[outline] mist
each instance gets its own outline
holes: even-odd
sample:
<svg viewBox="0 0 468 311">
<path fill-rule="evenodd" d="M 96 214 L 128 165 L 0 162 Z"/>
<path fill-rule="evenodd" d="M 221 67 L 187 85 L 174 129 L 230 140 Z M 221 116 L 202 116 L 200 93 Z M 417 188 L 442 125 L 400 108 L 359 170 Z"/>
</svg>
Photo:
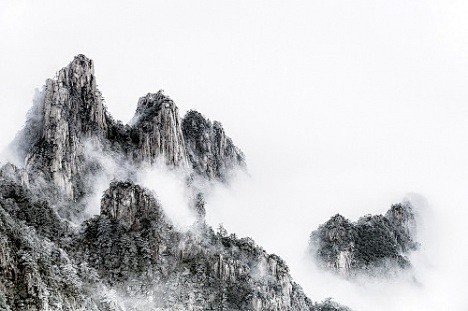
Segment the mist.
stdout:
<svg viewBox="0 0 468 311">
<path fill-rule="evenodd" d="M 224 187 L 216 190 L 207 201 L 207 219 L 212 225 L 222 222 L 226 229 L 241 236 L 251 236 L 269 252 L 277 253 L 288 263 L 293 277 L 304 289 L 311 299 L 318 300 L 330 297 L 356 310 L 463 310 L 467 304 L 463 291 L 467 273 L 464 263 L 467 258 L 467 251 L 462 246 L 467 244 L 465 221 L 463 207 L 467 202 L 456 197 L 456 188 L 440 190 L 441 194 L 431 191 L 426 202 L 418 195 L 405 192 L 402 186 L 396 187 L 399 177 L 394 182 L 382 182 L 392 189 L 401 189 L 401 195 L 379 190 L 382 185 L 376 187 L 375 183 L 357 179 L 360 186 L 354 187 L 350 184 L 336 188 L 320 187 L 312 176 L 310 180 L 295 180 L 277 179 L 270 174 L 270 178 L 240 177 L 229 190 Z M 367 214 L 384 214 L 390 205 L 408 199 L 416 209 L 418 229 L 417 241 L 421 243 L 420 249 L 411 254 L 410 259 L 413 266 L 409 271 L 403 271 L 394 276 L 382 279 L 366 277 L 347 280 L 340 276 L 319 269 L 307 252 L 309 234 L 337 212 L 354 221 Z M 330 176 L 329 183 L 339 178 Z"/>
<path fill-rule="evenodd" d="M 117 0 L 112 6 L 89 1 L 36 3 L 25 1 L 5 1 L 0 4 L 0 33 L 4 45 L 0 52 L 0 108 L 0 147 L 6 147 L 24 123 L 24 117 L 31 106 L 35 88 L 39 88 L 75 55 L 83 53 L 95 61 L 97 82 L 111 115 L 126 122 L 133 116 L 138 98 L 162 88 L 174 101 L 182 114 L 190 109 L 196 109 L 211 119 L 221 121 L 227 133 L 246 155 L 249 174 L 239 173 L 229 186 L 217 185 L 206 197 L 207 222 L 215 228 L 221 223 L 230 232 L 251 237 L 269 252 L 276 253 L 288 263 L 293 277 L 314 301 L 329 297 L 356 310 L 465 310 L 468 304 L 464 290 L 468 272 L 467 188 L 468 172 L 468 94 L 467 90 L 468 6 L 464 1 L 361 1 L 293 1 L 286 3 L 275 1 L 208 1 L 196 4 L 187 1 L 135 3 Z M 391 205 L 407 199 L 413 200 L 419 214 L 418 237 L 422 247 L 411 255 L 412 270 L 390 279 L 362 279 L 351 281 L 317 269 L 305 255 L 309 234 L 337 212 L 353 221 L 367 214 L 383 214 Z M 163 168 L 151 168 L 141 175 L 141 182 L 155 192 L 173 219 L 180 219 L 182 228 L 193 220 L 185 208 L 187 195 L 169 185 L 184 182 Z M 92 206 L 96 205 L 108 181 L 116 176 L 105 175 Z M 119 165 L 109 162 L 107 171 L 118 172 Z M 90 214 L 99 212 L 90 207 Z"/>
<path fill-rule="evenodd" d="M 146 163 L 139 165 L 117 153 L 113 154 L 107 149 L 103 149 L 101 144 L 96 140 L 88 140 L 85 144 L 85 153 L 88 161 L 98 164 L 99 168 L 96 173 L 91 175 L 86 182 L 88 187 L 91 189 L 91 194 L 86 199 L 86 205 L 84 213 L 85 217 L 89 217 L 100 214 L 101 199 L 105 191 L 109 188 L 109 184 L 115 180 L 122 181 L 131 180 L 151 191 L 163 208 L 166 215 L 179 231 L 187 231 L 197 220 L 191 207 L 194 200 L 194 194 L 192 190 L 187 187 L 187 179 L 188 175 L 187 168 L 183 167 L 179 168 L 169 167 L 161 159 L 152 164 Z M 78 218 L 77 222 L 82 221 Z"/>
</svg>

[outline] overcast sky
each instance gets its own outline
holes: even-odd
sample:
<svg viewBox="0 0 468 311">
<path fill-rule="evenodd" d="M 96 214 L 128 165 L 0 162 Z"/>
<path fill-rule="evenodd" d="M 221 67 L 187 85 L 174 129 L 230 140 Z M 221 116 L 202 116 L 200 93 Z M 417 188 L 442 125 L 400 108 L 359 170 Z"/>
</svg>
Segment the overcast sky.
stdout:
<svg viewBox="0 0 468 311">
<path fill-rule="evenodd" d="M 339 290 L 334 279 L 315 287 L 304 285 L 313 300 L 330 296 L 363 310 L 387 307 L 392 310 L 421 308 L 420 300 L 427 300 L 430 307 L 454 310 L 468 303 L 461 290 L 468 275 L 466 249 L 468 232 L 463 223 L 467 215 L 468 157 L 468 5 L 465 1 L 379 0 L 288 1 L 84 1 L 0 1 L 0 147 L 5 147 L 24 123 L 24 116 L 31 106 L 34 91 L 81 52 L 94 60 L 97 83 L 113 116 L 126 122 L 131 119 L 139 96 L 162 89 L 175 101 L 182 113 L 193 108 L 224 124 L 226 131 L 246 154 L 251 176 L 251 181 L 239 182 L 234 192 L 220 191 L 209 205 L 208 214 L 212 223 L 223 222 L 229 231 L 252 236 L 269 251 L 280 253 L 292 266 L 293 277 L 307 284 L 307 275 L 295 264 L 296 256 L 312 230 L 338 212 L 354 220 L 367 213 L 381 213 L 413 191 L 424 196 L 435 214 L 438 240 L 427 243 L 428 265 L 446 269 L 426 272 L 429 291 L 409 297 L 395 291 L 396 299 L 377 292 L 375 301 L 358 299 L 362 293 L 347 283 Z M 435 250 L 453 255 L 436 257 Z M 291 239 L 298 243 L 291 247 Z"/>
</svg>

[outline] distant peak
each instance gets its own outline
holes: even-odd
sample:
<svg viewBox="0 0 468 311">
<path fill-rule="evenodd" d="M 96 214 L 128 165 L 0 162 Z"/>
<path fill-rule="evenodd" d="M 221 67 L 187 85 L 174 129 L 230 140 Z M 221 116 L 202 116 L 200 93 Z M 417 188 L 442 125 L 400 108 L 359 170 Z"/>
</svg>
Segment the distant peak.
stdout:
<svg viewBox="0 0 468 311">
<path fill-rule="evenodd" d="M 139 186 L 130 181 L 115 181 L 110 184 L 109 189 L 104 192 L 101 202 L 101 217 L 107 217 L 116 221 L 120 222 L 121 225 L 128 229 L 141 227 L 142 223 L 144 219 L 163 220 L 162 211 L 159 204 L 151 192 L 147 189 Z"/>
<path fill-rule="evenodd" d="M 362 217 L 356 222 L 351 222 L 339 214 L 333 216 L 310 235 L 309 248 L 312 254 L 322 268 L 340 273 L 347 277 L 362 273 L 378 276 L 393 272 L 410 267 L 411 265 L 407 255 L 418 248 L 418 244 L 415 240 L 416 224 L 411 209 L 411 205 L 406 202 L 392 205 L 386 216 L 369 214 Z"/>
</svg>

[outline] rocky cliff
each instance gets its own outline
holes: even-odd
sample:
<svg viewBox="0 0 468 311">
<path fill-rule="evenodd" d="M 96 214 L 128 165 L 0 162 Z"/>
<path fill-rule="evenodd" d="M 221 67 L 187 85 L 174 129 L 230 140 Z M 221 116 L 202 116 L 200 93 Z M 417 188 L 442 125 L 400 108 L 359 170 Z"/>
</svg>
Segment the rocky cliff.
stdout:
<svg viewBox="0 0 468 311">
<path fill-rule="evenodd" d="M 30 145 L 26 145 L 24 150 L 27 172 L 36 179 L 40 177 L 56 186 L 61 195 L 67 198 L 76 199 L 82 195 L 84 190 L 80 176 L 88 169 L 85 164 L 82 144 L 83 140 L 92 136 L 105 137 L 108 127 L 107 115 L 101 95 L 96 86 L 96 79 L 94 75 L 94 63 L 83 55 L 78 55 L 68 66 L 60 70 L 56 79 L 47 79 L 41 98 L 36 104 L 35 112 L 39 115 L 35 115 L 33 121 L 28 119 L 25 134 L 36 137 L 36 140 L 29 140 Z"/>
<path fill-rule="evenodd" d="M 270 255 L 249 238 L 239 239 L 233 234 L 229 236 L 220 232 L 216 233 L 201 220 L 186 231 L 178 231 L 165 214 L 162 206 L 149 191 L 131 182 L 113 182 L 103 195 L 100 215 L 88 220 L 76 228 L 63 221 L 46 202 L 34 200 L 30 192 L 13 180 L 3 179 L 0 197 L 0 306 L 3 310 L 157 310 L 349 310 L 333 302 L 313 303 L 305 296 L 300 287 L 292 281 L 285 263 L 277 255 Z"/>
<path fill-rule="evenodd" d="M 182 128 L 187 148 L 187 155 L 195 171 L 205 177 L 212 179 L 219 179 L 225 181 L 228 174 L 233 168 L 240 166 L 245 166 L 244 154 L 235 146 L 230 138 L 226 136 L 223 128 L 219 122 L 212 122 L 199 113 L 192 110 L 187 113 L 182 122 Z"/>
<path fill-rule="evenodd" d="M 93 61 L 79 54 L 68 66 L 62 69 L 54 80 L 48 80 L 42 93 L 36 99 L 24 129 L 17 137 L 14 145 L 18 154 L 24 162 L 24 168 L 6 164 L 0 169 L 0 309 L 5 310 L 135 310 L 348 310 L 333 302 L 313 303 L 292 279 L 287 266 L 280 257 L 266 252 L 251 239 L 214 231 L 205 222 L 204 194 L 191 189 L 194 176 L 215 182 L 226 182 L 233 170 L 246 166 L 243 154 L 226 135 L 220 123 L 209 121 L 198 112 L 190 111 L 182 121 L 174 102 L 161 92 L 147 94 L 138 101 L 135 117 L 126 125 L 114 120 L 107 111 L 96 85 Z M 159 191 L 153 192 L 135 183 L 137 172 L 156 162 L 163 162 L 167 168 L 185 176 L 187 183 L 183 184 L 193 198 L 188 207 L 196 216 L 190 228 L 178 228 L 157 197 Z M 90 204 L 99 175 L 109 169 L 98 158 L 107 156 L 122 162 L 124 180 L 114 180 L 102 194 L 99 215 L 88 217 L 82 212 L 83 202 Z M 396 213 L 394 218 L 404 222 Z"/>
<path fill-rule="evenodd" d="M 18 136 L 15 144 L 29 176 L 34 176 L 30 181 L 37 184 L 40 179 L 54 188 L 49 190 L 57 197 L 67 200 L 78 201 L 93 189 L 87 182 L 90 174 L 94 174 L 101 169 L 99 163 L 87 156 L 86 148 L 90 143 L 104 152 L 112 152 L 114 156 L 119 157 L 135 165 L 162 161 L 169 166 L 186 168 L 206 177 L 225 181 L 230 171 L 236 168 L 245 166 L 244 156 L 226 135 L 220 123 L 207 121 L 199 112 L 196 120 L 191 116 L 196 112 L 189 112 L 182 122 L 176 104 L 161 91 L 139 98 L 135 115 L 128 126 L 114 120 L 107 111 L 100 92 L 97 88 L 93 61 L 82 55 L 78 55 L 68 66 L 60 70 L 56 78 L 47 80 L 42 93 L 37 97 L 23 131 Z"/>
<path fill-rule="evenodd" d="M 392 205 L 385 215 L 367 215 L 361 218 L 355 223 L 338 214 L 334 216 L 310 234 L 309 249 L 313 257 L 319 265 L 326 269 L 335 271 L 342 275 L 347 277 L 362 273 L 369 275 L 385 275 L 412 266 L 407 256 L 410 252 L 416 249 L 418 245 L 415 240 L 416 224 L 413 208 L 409 202 Z"/>
<path fill-rule="evenodd" d="M 80 262 L 94 268 L 108 286 L 114 288 L 125 308 L 131 308 L 135 303 L 151 310 L 157 308 L 183 310 L 309 310 L 314 306 L 291 279 L 286 266 L 280 258 L 274 255 L 269 255 L 249 239 L 238 239 L 234 236 L 224 236 L 215 233 L 203 221 L 194 224 L 192 228 L 185 232 L 178 231 L 164 213 L 163 208 L 148 191 L 130 182 L 114 182 L 102 198 L 101 215 L 88 221 L 83 225 L 81 233 L 77 235 L 70 250 Z"/>
</svg>

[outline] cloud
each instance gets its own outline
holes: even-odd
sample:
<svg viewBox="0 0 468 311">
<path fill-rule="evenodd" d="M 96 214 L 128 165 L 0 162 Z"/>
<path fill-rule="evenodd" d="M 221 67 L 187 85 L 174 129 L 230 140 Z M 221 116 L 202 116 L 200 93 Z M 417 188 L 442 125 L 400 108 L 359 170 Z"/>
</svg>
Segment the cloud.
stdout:
<svg viewBox="0 0 468 311">
<path fill-rule="evenodd" d="M 294 278 L 303 285 L 312 299 L 317 300 L 330 296 L 359 310 L 461 310 L 468 305 L 463 289 L 468 275 L 467 233 L 468 201 L 466 194 L 468 147 L 468 89 L 466 85 L 466 5 L 459 1 L 414 1 L 397 0 L 384 2 L 346 1 L 239 2 L 208 1 L 195 7 L 190 3 L 146 3 L 137 7 L 127 0 L 112 4 L 82 1 L 64 7 L 61 3 L 3 4 L 0 33 L 5 47 L 0 52 L 0 94 L 0 145 L 5 147 L 21 126 L 30 104 L 33 91 L 78 53 L 84 53 L 95 60 L 97 82 L 113 115 L 119 119 L 132 116 L 138 98 L 150 91 L 165 89 L 182 111 L 194 108 L 223 123 L 225 130 L 246 155 L 251 178 L 239 176 L 230 189 L 220 186 L 207 198 L 207 217 L 212 226 L 222 222 L 230 232 L 252 237 L 269 251 L 279 253 L 291 267 Z M 428 202 L 420 238 L 423 248 L 413 256 L 414 272 L 420 286 L 405 278 L 360 284 L 350 283 L 303 264 L 303 254 L 309 233 L 337 212 L 353 220 L 368 213 L 384 213 L 392 203 L 401 201 L 408 192 L 420 193 Z M 156 172 L 146 174 L 148 187 L 165 189 L 169 182 L 183 183 L 175 177 Z M 69 29 L 70 11 L 81 26 Z M 185 198 L 172 203 L 175 211 L 184 204 Z M 169 187 L 167 194 L 182 195 Z M 155 19 L 154 12 L 164 12 Z M 128 15 L 128 7 L 136 13 Z M 14 17 L 22 15 L 21 23 Z"/>
<path fill-rule="evenodd" d="M 327 187 L 314 186 L 313 179 L 305 180 L 298 174 L 296 180 L 280 179 L 274 178 L 274 172 L 260 178 L 241 176 L 234 182 L 232 188 L 218 187 L 207 201 L 207 220 L 212 225 L 222 222 L 227 229 L 241 236 L 251 236 L 268 251 L 276 253 L 285 259 L 291 270 L 292 276 L 305 290 L 307 295 L 315 301 L 330 297 L 357 310 L 438 310 L 442 309 L 461 310 L 467 305 L 467 300 L 462 291 L 468 270 L 462 262 L 467 259 L 468 252 L 464 247 L 468 241 L 464 224 L 466 220 L 466 212 L 455 212 L 463 208 L 468 202 L 449 195 L 457 192 L 456 188 L 450 189 L 445 188 L 440 192 L 429 192 L 429 200 L 418 194 L 401 192 L 401 197 L 388 194 L 392 191 L 384 190 L 377 191 L 375 185 L 361 176 L 355 176 L 355 182 L 361 184 L 360 188 L 367 189 L 368 193 L 353 194 L 357 189 L 347 182 L 344 188 L 338 188 L 339 184 L 334 185 L 335 193 L 327 192 Z M 369 213 L 377 213 L 384 214 L 390 204 L 409 200 L 416 207 L 418 226 L 418 240 L 421 244 L 421 248 L 409 256 L 414 269 L 388 278 L 373 278 L 363 277 L 353 281 L 344 279 L 329 272 L 320 270 L 306 254 L 306 246 L 310 232 L 337 212 L 354 219 Z"/>
<path fill-rule="evenodd" d="M 100 201 L 105 190 L 109 189 L 109 185 L 112 180 L 119 180 L 124 181 L 129 179 L 146 188 L 153 193 L 162 206 L 165 213 L 179 230 L 187 230 L 197 220 L 191 207 L 194 201 L 194 192 L 187 187 L 187 182 L 188 174 L 184 169 L 170 168 L 165 165 L 163 161 L 157 161 L 153 164 L 145 163 L 141 164 L 135 163 L 123 156 L 119 154 L 103 148 L 98 140 L 89 140 L 85 142 L 85 154 L 88 161 L 93 162 L 98 164 L 100 168 L 95 174 L 90 175 L 86 182 L 91 189 L 92 195 L 86 198 L 86 214 L 89 216 L 100 214 Z"/>
<path fill-rule="evenodd" d="M 150 166 L 144 166 L 139 169 L 136 180 L 138 184 L 140 184 L 154 192 L 158 200 L 161 204 L 165 213 L 176 226 L 180 230 L 186 231 L 195 223 L 196 218 L 192 207 L 194 200 L 192 190 L 187 188 L 187 174 L 182 170 L 173 169 L 166 166 L 162 162 L 158 162 Z"/>
</svg>

